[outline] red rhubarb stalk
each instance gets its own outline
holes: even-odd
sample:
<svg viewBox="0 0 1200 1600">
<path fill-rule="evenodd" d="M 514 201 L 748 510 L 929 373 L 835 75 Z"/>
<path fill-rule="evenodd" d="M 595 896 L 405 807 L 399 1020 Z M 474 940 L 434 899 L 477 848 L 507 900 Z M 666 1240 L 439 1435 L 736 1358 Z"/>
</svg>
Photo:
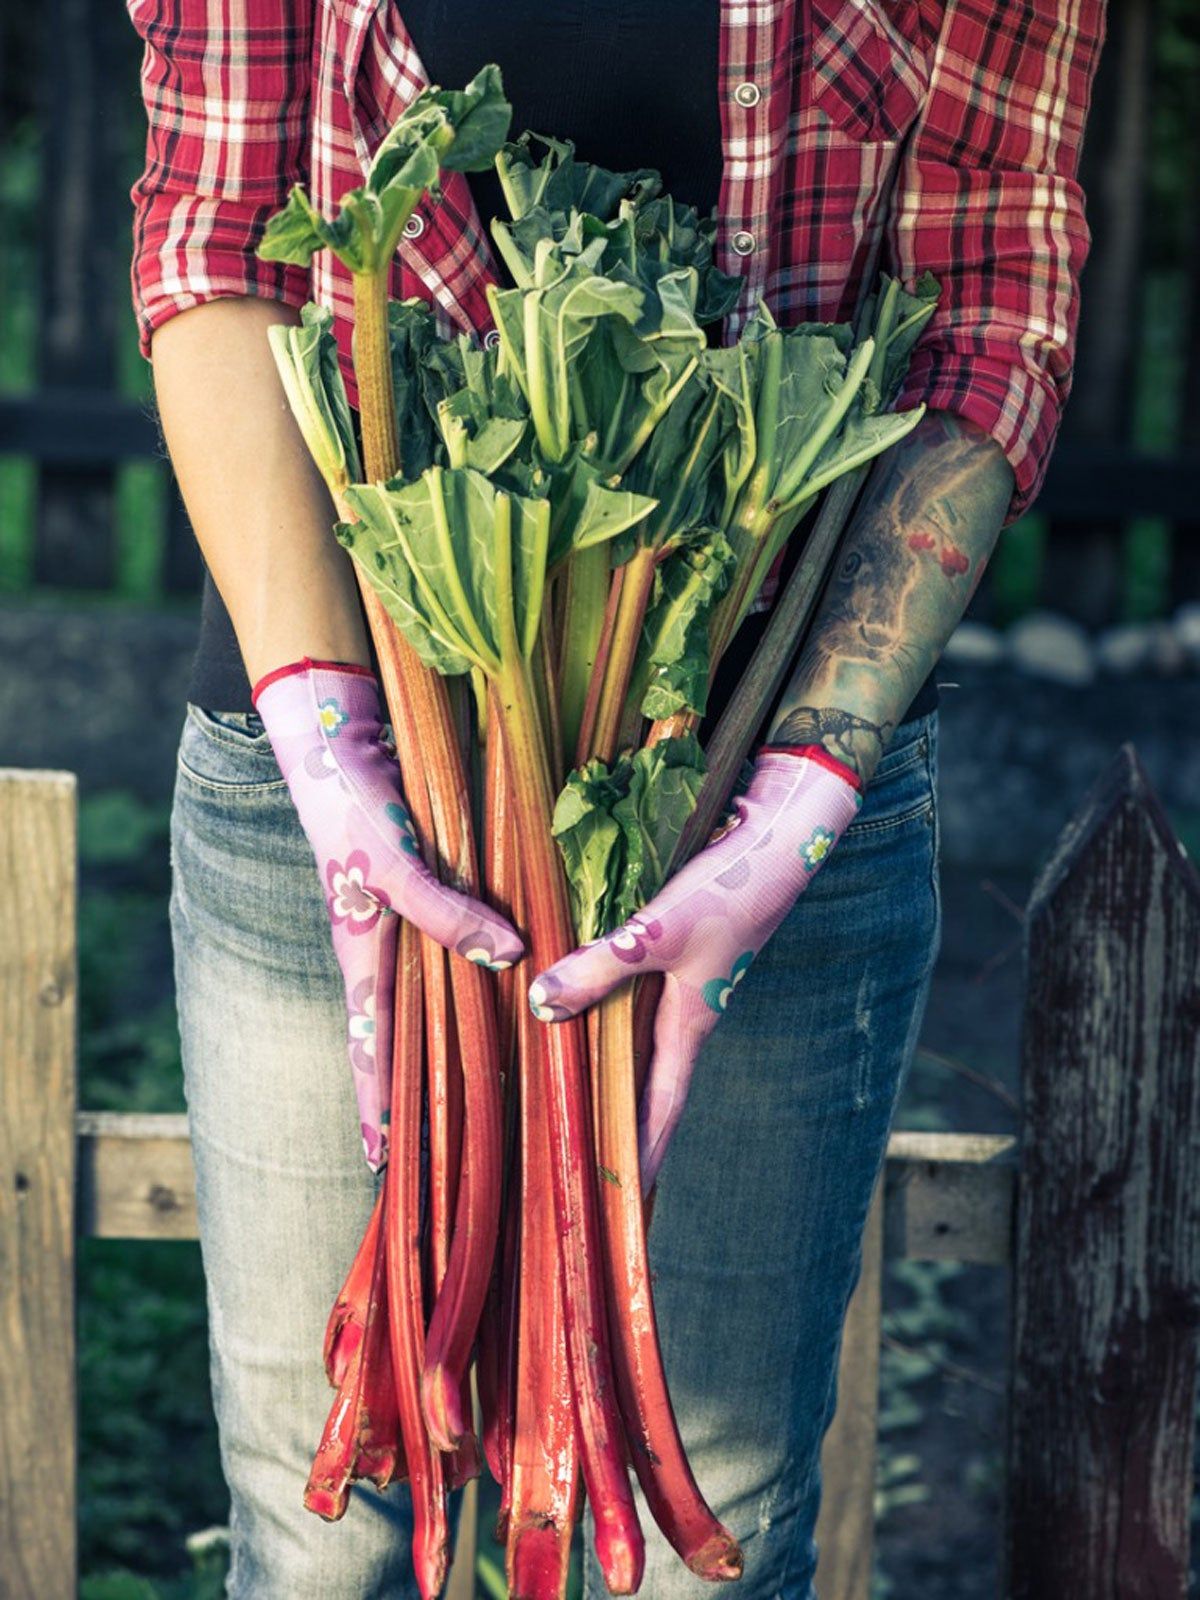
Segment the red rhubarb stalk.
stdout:
<svg viewBox="0 0 1200 1600">
<path fill-rule="evenodd" d="M 350 1484 L 356 1478 L 370 1478 L 382 1488 L 392 1481 L 403 1461 L 398 1450 L 398 1410 L 388 1343 L 388 1314 L 385 1239 L 377 1226 L 361 1340 L 347 1361 L 310 1472 L 304 1495 L 305 1507 L 330 1521 L 337 1521 L 346 1511 Z"/>
<path fill-rule="evenodd" d="M 331 1386 L 340 1387 L 351 1359 L 360 1346 L 365 1324 L 383 1208 L 383 1188 L 379 1192 L 367 1227 L 349 1272 L 330 1313 L 324 1339 L 324 1367 Z"/>
<path fill-rule="evenodd" d="M 482 1425 L 482 1444 L 492 1475 L 502 1491 L 495 1536 L 500 1543 L 506 1540 L 511 1498 L 517 1342 L 520 1187 L 517 1063 L 517 986 L 522 974 L 512 967 L 497 976 L 497 1026 L 500 1045 L 504 1154 L 500 1236 L 479 1331 L 476 1370 Z M 486 742 L 485 814 L 491 822 L 484 839 L 485 877 L 489 900 L 519 926 L 525 918 L 503 749 L 498 735 Z"/>
<path fill-rule="evenodd" d="M 680 1438 L 666 1382 L 657 1332 L 639 1168 L 634 1054 L 634 996 L 631 982 L 597 1007 L 599 1046 L 593 1057 L 593 1073 L 597 1158 L 601 1173 L 600 1207 L 614 1372 L 633 1464 L 657 1524 L 693 1573 L 708 1580 L 733 1580 L 743 1572 L 741 1548 L 708 1507 L 694 1479 Z"/>
<path fill-rule="evenodd" d="M 453 1449 L 469 1430 L 469 1411 L 462 1405 L 471 1354 L 488 1288 L 498 1232 L 501 1189 L 502 1119 L 495 1013 L 492 997 L 478 981 L 467 979 L 467 971 L 480 971 L 457 959 L 453 965 L 455 1014 L 462 1037 L 477 1054 L 474 1059 L 462 1058 L 465 1101 L 463 1164 L 457 1199 L 452 1248 L 430 1322 L 422 1394 L 431 1436 L 441 1449 Z"/>
<path fill-rule="evenodd" d="M 459 1201 L 466 1225 L 454 1227 L 441 1288 L 430 1323 L 428 1392 L 435 1443 L 453 1450 L 466 1429 L 461 1394 L 490 1274 L 498 1226 L 502 1150 L 497 1049 L 492 998 L 484 970 L 455 956 L 449 963 L 464 1074 L 464 1150 Z M 377 648 L 407 797 L 420 838 L 436 847 L 436 863 L 443 876 L 468 892 L 479 893 L 479 876 L 470 817 L 469 789 L 447 684 L 424 664 L 387 617 L 380 601 L 360 574 L 360 586 Z M 355 275 L 355 364 L 360 400 L 364 460 L 369 479 L 383 481 L 399 471 L 387 312 L 387 272 Z"/>
<path fill-rule="evenodd" d="M 424 1363 L 425 1328 L 420 1265 L 420 1156 L 422 1109 L 422 1021 L 419 936 L 410 923 L 401 922 L 391 1108 L 391 1150 L 386 1175 L 385 1225 L 389 1322 L 400 1428 L 407 1461 L 413 1511 L 413 1565 L 423 1600 L 431 1600 L 441 1592 L 447 1572 L 450 1543 L 443 1460 L 428 1436 L 421 1407 L 420 1376 Z"/>
<path fill-rule="evenodd" d="M 605 652 L 598 658 L 603 664 L 603 683 L 588 753 L 610 764 L 616 754 L 644 618 L 652 593 L 659 552 L 655 547 L 639 545 L 624 567 L 618 570 L 624 574 L 614 625 Z"/>
<path fill-rule="evenodd" d="M 447 1271 L 461 1157 L 462 1119 L 461 1067 L 451 1011 L 447 952 L 430 940 L 422 940 L 422 976 L 425 1000 L 425 1040 L 427 1085 L 428 1151 L 429 1289 L 431 1305 L 440 1290 Z"/>
<path fill-rule="evenodd" d="M 545 1030 L 534 1083 L 521 1085 L 548 1107 L 552 1182 L 559 1240 L 568 1352 L 573 1381 L 583 1471 L 595 1523 L 597 1557 L 611 1594 L 635 1594 L 643 1574 L 644 1548 L 626 1468 L 621 1421 L 614 1394 L 599 1256 L 599 1231 L 589 1100 L 585 1025 L 573 1018 Z M 501 668 L 493 681 L 492 704 L 505 743 L 517 833 L 523 847 L 530 951 L 524 965 L 532 976 L 556 962 L 574 947 L 565 879 L 551 834 L 552 796 L 547 755 L 527 666 L 516 644 L 514 610 L 501 598 L 499 628 L 511 630 L 511 638 L 501 640 Z M 504 496 L 498 495 L 496 570 L 501 575 L 512 572 Z"/>
<path fill-rule="evenodd" d="M 539 1059 L 545 1037 L 523 1005 L 518 1017 L 521 1198 L 519 1219 L 520 1273 L 516 1337 L 515 1429 L 508 1486 L 506 1565 L 510 1600 L 564 1600 L 568 1578 L 571 1543 L 579 1493 L 575 1416 L 567 1351 L 553 1196 L 544 1176 L 550 1161 L 551 1133 Z"/>
</svg>

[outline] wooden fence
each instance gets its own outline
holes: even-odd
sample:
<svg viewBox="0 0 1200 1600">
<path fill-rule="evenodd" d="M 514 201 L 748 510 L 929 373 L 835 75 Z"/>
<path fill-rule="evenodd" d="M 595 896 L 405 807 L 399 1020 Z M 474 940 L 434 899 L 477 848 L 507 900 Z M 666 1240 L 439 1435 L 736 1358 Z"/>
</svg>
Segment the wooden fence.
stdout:
<svg viewBox="0 0 1200 1600">
<path fill-rule="evenodd" d="M 1007 1600 L 1186 1600 L 1198 1324 L 1200 1320 L 1200 882 L 1127 745 L 1066 830 L 1028 905 L 1023 1063 L 1026 1116 L 1022 1159 L 1012 1137 L 898 1132 L 890 1139 L 885 1176 L 867 1227 L 863 1273 L 851 1307 L 842 1356 L 840 1406 L 825 1447 L 820 1580 L 822 1600 L 868 1600 L 871 1567 L 882 1262 L 898 1258 L 985 1263 L 1014 1273 L 1006 1544 Z M 193 1178 L 185 1118 L 81 1111 L 76 1106 L 75 779 L 63 773 L 0 772 L 0 1593 L 8 1600 L 69 1600 L 76 1592 L 74 1252 L 76 1236 L 185 1240 L 197 1236 Z M 454 1600 L 473 1593 L 470 1554 L 456 1565 Z"/>
<path fill-rule="evenodd" d="M 104 590 L 114 586 L 118 565 L 113 512 L 116 473 L 124 463 L 162 456 L 150 406 L 117 393 L 118 345 L 129 337 L 123 267 L 131 246 L 128 190 L 138 171 L 141 114 L 137 78 L 140 45 L 122 10 L 100 0 L 47 0 L 38 8 L 6 7 L 0 23 L 0 56 L 14 37 L 29 54 L 27 75 L 9 74 L 22 96 L 28 76 L 43 146 L 35 319 L 37 383 L 28 393 L 0 395 L 0 451 L 34 459 L 38 474 L 33 574 L 35 583 Z M 1132 398 L 1154 308 L 1146 304 L 1147 229 L 1152 205 L 1149 134 L 1164 65 L 1155 45 L 1162 0 L 1123 0 L 1108 7 L 1109 40 L 1101 59 L 1081 171 L 1093 241 L 1084 283 L 1073 396 L 1038 511 L 1048 519 L 1048 536 L 1039 581 L 1040 599 L 1094 627 L 1121 616 L 1131 569 L 1127 533 L 1131 519 L 1149 515 L 1167 520 L 1172 529 L 1166 606 L 1200 596 L 1200 254 L 1179 264 L 1184 293 L 1172 456 L 1136 449 Z M 189 596 L 198 586 L 202 567 L 175 484 L 169 484 L 164 525 L 153 531 L 163 593 Z M 974 614 L 987 617 L 995 602 L 988 573 L 974 602 Z M 1200 82 L 1192 99 L 1191 139 L 1200 147 Z M 1186 137 L 1179 141 L 1178 162 L 1188 161 Z M 68 52 L 53 47 L 62 37 L 75 42 Z"/>
</svg>

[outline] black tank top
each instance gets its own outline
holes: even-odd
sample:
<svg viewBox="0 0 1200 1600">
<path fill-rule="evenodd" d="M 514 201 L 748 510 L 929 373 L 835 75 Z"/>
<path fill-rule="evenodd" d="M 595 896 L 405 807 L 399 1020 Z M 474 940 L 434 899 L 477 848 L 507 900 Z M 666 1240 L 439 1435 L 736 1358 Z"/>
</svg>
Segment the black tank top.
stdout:
<svg viewBox="0 0 1200 1600">
<path fill-rule="evenodd" d="M 661 171 L 667 192 L 707 214 L 718 204 L 722 167 L 722 146 L 719 102 L 719 6 L 716 0 L 557 0 L 552 6 L 521 0 L 402 0 L 402 17 L 431 82 L 452 86 L 467 82 L 485 61 L 498 63 L 513 110 L 512 126 L 573 140 L 579 157 L 617 171 L 649 166 Z M 188 693 L 193 702 L 217 710 L 250 710 L 250 687 L 227 611 L 206 575 L 198 649 Z M 494 172 L 468 177 L 484 227 L 493 215 L 507 215 Z M 718 681 L 718 691 L 735 678 L 760 629 L 751 618 Z M 931 683 L 922 690 L 909 716 L 935 704 Z"/>
</svg>

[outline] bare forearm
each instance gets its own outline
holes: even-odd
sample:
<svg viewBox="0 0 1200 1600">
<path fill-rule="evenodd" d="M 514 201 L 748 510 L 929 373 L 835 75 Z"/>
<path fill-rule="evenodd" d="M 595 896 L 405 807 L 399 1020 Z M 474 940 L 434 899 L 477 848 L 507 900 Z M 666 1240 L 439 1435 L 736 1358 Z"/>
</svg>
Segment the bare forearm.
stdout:
<svg viewBox="0 0 1200 1600">
<path fill-rule="evenodd" d="M 1012 495 L 1013 473 L 999 447 L 985 432 L 947 412 L 930 412 L 906 439 L 878 462 L 864 492 L 812 632 L 771 726 L 771 743 L 820 744 L 868 781 L 894 730 L 964 612 L 993 549 Z"/>
<path fill-rule="evenodd" d="M 268 345 L 267 330 L 272 323 L 297 321 L 294 310 L 275 301 L 225 297 L 175 315 L 154 334 L 152 355 L 157 401 L 168 449 L 197 538 L 230 614 L 251 681 L 277 665 L 307 656 L 365 664 L 369 658 L 351 562 L 331 534 L 335 511 L 290 414 Z"/>
</svg>

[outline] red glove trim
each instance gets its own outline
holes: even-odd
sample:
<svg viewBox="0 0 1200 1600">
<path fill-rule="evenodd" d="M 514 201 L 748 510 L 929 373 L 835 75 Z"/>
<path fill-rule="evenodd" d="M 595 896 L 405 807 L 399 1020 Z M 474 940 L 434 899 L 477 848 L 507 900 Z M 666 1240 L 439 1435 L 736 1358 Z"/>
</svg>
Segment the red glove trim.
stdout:
<svg viewBox="0 0 1200 1600">
<path fill-rule="evenodd" d="M 849 767 L 830 755 L 823 747 L 818 745 L 788 746 L 766 745 L 761 748 L 759 753 L 783 754 L 811 760 L 845 781 L 861 795 L 864 787 L 861 777 Z"/>
<path fill-rule="evenodd" d="M 305 657 L 296 662 L 273 669 L 260 678 L 252 689 L 251 700 L 256 707 L 260 693 L 271 684 L 286 677 L 303 673 L 313 669 L 332 670 L 365 677 L 375 680 L 375 673 L 368 667 L 353 663 L 319 660 Z"/>
</svg>

